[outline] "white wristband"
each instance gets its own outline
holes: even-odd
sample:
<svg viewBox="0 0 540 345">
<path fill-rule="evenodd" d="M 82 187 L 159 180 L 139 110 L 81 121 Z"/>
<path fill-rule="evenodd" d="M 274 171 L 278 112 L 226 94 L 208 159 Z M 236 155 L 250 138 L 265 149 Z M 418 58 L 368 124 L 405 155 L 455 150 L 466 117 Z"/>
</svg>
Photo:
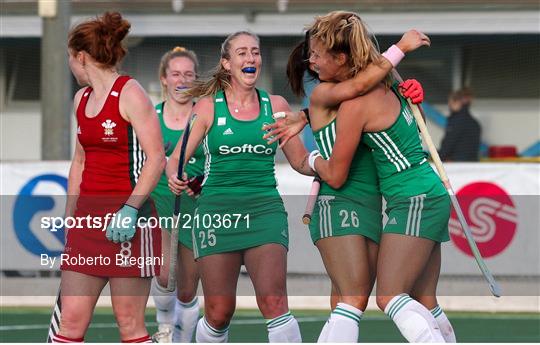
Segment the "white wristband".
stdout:
<svg viewBox="0 0 540 345">
<path fill-rule="evenodd" d="M 322 156 L 318 150 L 315 150 L 311 152 L 308 158 L 308 164 L 312 170 L 316 172 L 315 166 L 315 162 L 316 158 L 321 157 L 323 157 Z"/>
</svg>

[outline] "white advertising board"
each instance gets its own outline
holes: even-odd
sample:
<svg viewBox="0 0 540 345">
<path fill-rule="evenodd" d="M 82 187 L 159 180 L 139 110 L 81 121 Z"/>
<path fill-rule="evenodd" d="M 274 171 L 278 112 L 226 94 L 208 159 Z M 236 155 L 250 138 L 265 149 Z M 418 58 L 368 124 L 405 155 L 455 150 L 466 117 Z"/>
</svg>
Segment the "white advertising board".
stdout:
<svg viewBox="0 0 540 345">
<path fill-rule="evenodd" d="M 451 163 L 445 165 L 452 184 L 457 194 L 480 249 L 493 273 L 497 275 L 515 275 L 540 276 L 539 236 L 540 220 L 540 164 L 502 163 Z M 1 270 L 49 269 L 40 264 L 40 253 L 52 255 L 62 253 L 62 232 L 53 232 L 41 228 L 40 218 L 51 214 L 63 215 L 69 162 L 37 162 L 33 163 L 0 163 L 2 193 L 1 218 Z M 317 248 L 312 244 L 308 229 L 301 220 L 312 178 L 299 175 L 287 165 L 277 165 L 276 175 L 289 217 L 290 238 L 289 263 L 289 273 L 325 273 Z M 451 241 L 443 245 L 443 257 L 442 274 L 461 275 L 480 274 L 461 233 L 459 222 L 453 217 L 449 223 Z M 29 202 L 29 195 L 42 195 Z"/>
</svg>

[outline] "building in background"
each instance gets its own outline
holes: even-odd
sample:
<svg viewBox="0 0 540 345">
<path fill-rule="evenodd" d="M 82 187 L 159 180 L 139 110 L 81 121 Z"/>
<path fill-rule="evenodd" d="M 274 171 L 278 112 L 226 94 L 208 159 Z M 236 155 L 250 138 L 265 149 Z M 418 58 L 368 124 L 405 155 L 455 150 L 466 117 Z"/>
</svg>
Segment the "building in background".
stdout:
<svg viewBox="0 0 540 345">
<path fill-rule="evenodd" d="M 442 0 L 437 2 L 421 0 L 402 1 L 394 0 L 348 1 L 266 0 L 253 1 L 235 0 L 153 0 L 111 1 L 73 0 L 72 5 L 72 22 L 110 10 L 120 10 L 132 23 L 131 39 L 127 42 L 130 52 L 123 65 L 123 70 L 137 78 L 157 101 L 159 94 L 157 67 L 161 53 L 179 44 L 196 51 L 201 62 L 201 72 L 217 65 L 219 46 L 225 36 L 235 31 L 248 29 L 260 35 L 263 58 L 263 74 L 260 86 L 285 97 L 294 108 L 303 101 L 295 98 L 287 86 L 285 71 L 288 55 L 295 43 L 302 38 L 303 28 L 316 15 L 339 9 L 357 11 L 375 32 L 381 51 L 397 40 L 404 31 L 415 27 L 431 36 L 432 46 L 410 54 L 398 67 L 404 78 L 415 78 L 422 82 L 432 115 L 428 124 L 435 142 L 439 143 L 443 134 L 444 117 L 437 117 L 437 111 L 446 114 L 446 98 L 451 91 L 467 85 L 475 90 L 476 98 L 473 111 L 483 126 L 483 142 L 493 145 L 515 145 L 521 153 L 539 141 L 540 133 L 539 107 L 540 85 L 540 39 L 539 6 L 537 1 L 526 0 L 510 1 Z M 41 121 L 47 121 L 40 115 L 40 64 L 41 18 L 37 15 L 38 1 L 3 0 L 0 21 L 0 102 L 1 140 L 0 161 L 41 159 Z"/>
</svg>

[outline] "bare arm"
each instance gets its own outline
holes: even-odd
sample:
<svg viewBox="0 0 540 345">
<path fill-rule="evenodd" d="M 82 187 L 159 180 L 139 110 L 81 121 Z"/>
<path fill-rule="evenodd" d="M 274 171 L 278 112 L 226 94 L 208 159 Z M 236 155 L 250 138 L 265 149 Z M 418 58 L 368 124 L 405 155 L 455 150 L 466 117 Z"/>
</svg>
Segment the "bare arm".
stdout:
<svg viewBox="0 0 540 345">
<path fill-rule="evenodd" d="M 348 176 L 351 163 L 360 141 L 365 122 L 365 116 L 361 116 L 365 111 L 365 106 L 362 106 L 362 96 L 353 100 L 343 102 L 340 106 L 337 117 L 336 136 L 336 140 L 330 158 L 326 160 L 319 158 L 315 160 L 315 168 L 318 174 L 327 184 L 336 189 L 340 188 L 345 182 Z"/>
<path fill-rule="evenodd" d="M 198 101 L 193 109 L 193 113 L 197 115 L 191 128 L 186 148 L 184 163 L 188 162 L 212 126 L 214 107 L 212 97 L 206 97 Z M 174 151 L 170 156 L 166 168 L 166 172 L 169 182 L 169 187 L 175 194 L 179 194 L 185 185 L 185 183 L 177 178 L 178 170 L 178 165 L 180 157 L 181 145 L 184 136 L 182 135 L 175 147 Z"/>
<path fill-rule="evenodd" d="M 291 138 L 283 148 L 283 151 L 292 168 L 301 174 L 310 176 L 314 176 L 315 172 L 310 168 L 307 162 L 309 154 L 298 136 L 294 136 L 296 137 Z"/>
<path fill-rule="evenodd" d="M 366 93 L 385 78 L 388 73 L 392 70 L 393 66 L 386 58 L 381 57 L 381 63 L 377 64 L 372 62 L 364 70 L 359 72 L 355 77 L 338 83 L 322 83 L 314 89 L 311 98 L 312 104 L 328 108 L 336 106 L 345 100 L 349 100 Z M 428 36 L 416 30 L 408 30 L 402 37 L 400 41 L 396 44 L 404 54 L 425 45 L 430 46 L 430 41 Z"/>
<path fill-rule="evenodd" d="M 77 137 L 76 138 L 76 145 L 69 172 L 68 178 L 67 195 L 65 211 L 65 217 L 69 217 L 73 216 L 80 191 L 80 184 L 82 180 L 82 173 L 84 169 L 85 153 Z M 77 121 L 76 112 L 85 88 L 83 88 L 77 92 L 74 98 L 74 107 L 73 112 L 75 116 L 75 120 Z"/>
<path fill-rule="evenodd" d="M 80 186 L 82 179 L 82 175 L 84 168 L 85 156 L 85 152 L 77 138 L 76 145 L 74 155 L 71 164 L 68 177 L 67 196 L 65 212 L 65 217 L 71 217 L 73 216 L 80 191 Z"/>
<path fill-rule="evenodd" d="M 314 173 L 306 162 L 309 154 L 298 136 L 295 136 L 286 142 L 282 148 L 284 153 L 292 168 L 298 172 L 305 175 L 313 176 Z M 283 97 L 275 95 L 270 96 L 274 113 L 281 112 L 286 112 L 291 111 L 287 101 Z"/>
<path fill-rule="evenodd" d="M 362 71 L 352 78 L 338 83 L 328 82 L 321 83 L 315 87 L 310 98 L 311 104 L 326 108 L 330 108 L 337 105 L 346 100 L 352 99 L 367 92 L 373 87 L 383 80 L 393 67 L 389 61 L 382 57 L 380 64 L 370 63 L 366 69 Z"/>
<path fill-rule="evenodd" d="M 130 122 L 136 134 L 146 158 L 145 162 L 140 175 L 131 195 L 125 203 L 136 208 L 140 208 L 159 180 L 165 164 L 165 156 L 161 131 L 159 121 L 152 104 L 146 93 L 139 83 L 134 80 L 130 80 L 126 85 L 120 97 L 120 111 L 123 117 Z"/>
</svg>

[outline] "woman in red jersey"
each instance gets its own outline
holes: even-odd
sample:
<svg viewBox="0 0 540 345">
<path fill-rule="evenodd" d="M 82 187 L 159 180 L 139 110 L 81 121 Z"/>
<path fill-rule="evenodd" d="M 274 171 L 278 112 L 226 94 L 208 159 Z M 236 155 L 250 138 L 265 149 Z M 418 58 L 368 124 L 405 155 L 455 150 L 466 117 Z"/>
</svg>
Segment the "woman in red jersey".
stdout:
<svg viewBox="0 0 540 345">
<path fill-rule="evenodd" d="M 150 289 L 151 276 L 159 274 L 160 240 L 160 229 L 146 220 L 155 214 L 152 202 L 147 198 L 157 183 L 165 162 L 159 123 L 152 104 L 144 90 L 136 80 L 119 74 L 117 66 L 127 52 L 121 43 L 130 29 L 130 24 L 116 12 L 107 12 L 100 17 L 86 21 L 74 27 L 69 34 L 68 41 L 69 66 L 79 85 L 84 87 L 75 94 L 74 107 L 77 123 L 77 141 L 69 175 L 66 217 L 75 217 L 82 226 L 69 229 L 66 236 L 66 244 L 62 260 L 61 299 L 62 308 L 59 334 L 52 340 L 59 342 L 82 341 L 91 320 L 94 307 L 103 288 L 109 281 L 113 308 L 122 342 L 143 342 L 150 341 L 144 322 L 144 312 Z"/>
</svg>

